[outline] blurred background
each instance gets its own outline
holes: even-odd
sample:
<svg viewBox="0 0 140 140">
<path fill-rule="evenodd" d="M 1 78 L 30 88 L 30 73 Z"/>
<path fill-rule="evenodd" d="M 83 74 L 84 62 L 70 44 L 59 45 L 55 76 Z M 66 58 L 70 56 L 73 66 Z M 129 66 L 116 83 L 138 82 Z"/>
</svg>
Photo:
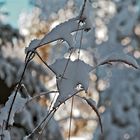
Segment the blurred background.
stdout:
<svg viewBox="0 0 140 140">
<path fill-rule="evenodd" d="M 72 122 L 71 133 L 71 140 L 140 140 L 140 71 L 123 64 L 115 63 L 116 64 L 103 66 L 99 67 L 90 74 L 90 84 L 87 97 L 88 96 L 95 100 L 102 119 L 104 133 L 102 135 L 98 123 L 98 119 L 96 115 L 86 103 L 76 96 L 74 102 Z M 41 38 L 53 28 L 57 25 L 65 21 L 78 15 L 83 2 L 82 0 L 0 0 L 0 106 L 2 107 L 8 99 L 8 97 L 14 90 L 15 86 L 19 80 L 24 66 L 25 52 L 24 53 L 25 47 L 28 47 L 30 41 L 36 38 Z M 88 12 L 92 25 L 92 30 L 82 35 L 81 59 L 90 65 L 94 66 L 103 58 L 114 52 L 121 52 L 128 53 L 136 59 L 140 65 L 140 0 L 89 0 Z M 47 108 L 51 101 L 53 95 L 42 96 L 35 101 L 29 103 L 21 113 L 16 115 L 15 120 L 14 127 L 11 128 L 11 136 L 12 140 L 21 140 L 25 135 L 29 134 L 40 121 L 47 112 Z M 36 56 L 29 65 L 23 80 L 24 85 L 31 96 L 35 96 L 45 91 L 50 91 L 56 89 L 55 77 L 42 63 Z M 41 137 L 42 140 L 66 140 L 69 134 L 69 121 L 71 101 L 67 101 L 56 113 Z M 67 45 L 65 42 L 57 41 L 37 50 L 48 64 L 52 63 L 57 59 L 67 55 Z M 79 47 L 80 41 L 80 33 L 78 33 L 76 46 Z M 76 53 L 73 53 L 72 58 L 76 58 Z M 25 91 L 21 89 L 20 93 L 24 93 Z M 37 133 L 32 139 L 36 138 Z"/>
</svg>

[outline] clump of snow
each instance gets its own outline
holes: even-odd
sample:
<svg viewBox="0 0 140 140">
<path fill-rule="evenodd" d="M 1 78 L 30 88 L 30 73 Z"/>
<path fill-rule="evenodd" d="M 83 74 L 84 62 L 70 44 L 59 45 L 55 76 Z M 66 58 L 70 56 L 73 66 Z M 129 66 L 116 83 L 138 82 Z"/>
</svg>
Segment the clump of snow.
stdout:
<svg viewBox="0 0 140 140">
<path fill-rule="evenodd" d="M 67 98 L 76 92 L 76 86 L 79 84 L 81 84 L 84 90 L 87 92 L 89 83 L 89 72 L 93 70 L 93 67 L 78 59 L 74 61 L 68 60 L 70 59 L 66 59 L 62 58 L 64 59 L 57 59 L 55 63 L 49 66 L 53 69 L 54 73 L 55 71 L 56 77 L 57 87 L 59 91 L 59 95 L 56 101 L 54 106 L 55 106 L 56 108 L 59 103 L 63 103 L 65 100 Z"/>
<path fill-rule="evenodd" d="M 20 93 L 17 93 L 16 99 L 13 105 L 9 120 L 9 125 L 13 125 L 14 121 L 14 119 L 15 113 L 20 112 L 23 108 L 25 104 L 27 101 L 27 99 L 21 97 Z M 13 95 L 12 93 L 10 97 L 9 95 L 9 98 L 5 105 L 0 111 L 0 126 L 2 127 L 4 122 L 7 122 L 7 120 L 10 108 L 12 104 L 15 93 L 13 93 Z"/>
</svg>

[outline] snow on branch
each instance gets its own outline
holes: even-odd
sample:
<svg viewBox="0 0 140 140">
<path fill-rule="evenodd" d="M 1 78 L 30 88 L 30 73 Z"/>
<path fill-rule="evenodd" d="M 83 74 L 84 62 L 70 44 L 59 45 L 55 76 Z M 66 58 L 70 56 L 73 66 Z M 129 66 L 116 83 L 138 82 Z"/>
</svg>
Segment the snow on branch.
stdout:
<svg viewBox="0 0 140 140">
<path fill-rule="evenodd" d="M 14 119 L 15 113 L 20 112 L 22 110 L 28 99 L 22 98 L 20 94 L 21 93 L 17 93 L 16 99 L 13 105 L 13 106 L 10 116 L 9 121 L 9 125 L 13 125 L 14 121 Z M 12 103 L 14 95 L 14 92 L 13 95 L 12 93 L 10 97 L 9 95 L 9 98 L 5 105 L 0 111 L 0 127 L 2 127 L 4 122 L 8 121 L 7 120 L 8 115 L 10 107 Z"/>
<path fill-rule="evenodd" d="M 70 34 L 79 30 L 89 31 L 91 29 L 91 25 L 88 14 L 87 10 L 88 10 L 87 6 L 89 2 L 86 2 L 84 5 L 84 7 L 82 7 L 80 15 L 74 18 L 72 18 L 67 21 L 64 21 L 66 22 L 60 24 L 54 28 L 40 40 L 39 39 L 35 39 L 30 42 L 29 47 L 28 46 L 25 50 L 25 53 L 31 52 L 36 50 L 38 48 L 44 45 L 58 40 L 62 40 L 67 42 L 70 48 L 74 48 L 74 46 L 75 42 L 72 34 Z M 82 24 L 79 23 L 82 22 Z"/>
<path fill-rule="evenodd" d="M 131 66 L 135 68 L 136 69 L 140 69 L 140 67 L 136 60 L 131 56 L 127 54 L 123 53 L 113 53 L 111 54 L 102 60 L 100 62 L 96 67 L 102 65 L 109 64 L 113 62 L 121 62 Z"/>
<path fill-rule="evenodd" d="M 81 84 L 83 89 L 87 92 L 89 84 L 89 72 L 92 71 L 93 67 L 78 59 L 74 61 L 69 60 L 68 66 L 67 64 L 68 60 L 69 59 L 64 59 L 65 58 L 61 59 L 57 59 L 55 63 L 50 66 L 54 71 L 56 74 L 56 78 L 57 86 L 59 93 L 59 95 L 56 101 L 54 106 L 56 107 L 58 104 L 64 102 L 66 98 L 76 92 L 76 86 L 79 84 Z M 67 65 L 67 69 L 66 66 L 66 64 Z M 66 68 L 66 71 L 65 69 Z"/>
</svg>

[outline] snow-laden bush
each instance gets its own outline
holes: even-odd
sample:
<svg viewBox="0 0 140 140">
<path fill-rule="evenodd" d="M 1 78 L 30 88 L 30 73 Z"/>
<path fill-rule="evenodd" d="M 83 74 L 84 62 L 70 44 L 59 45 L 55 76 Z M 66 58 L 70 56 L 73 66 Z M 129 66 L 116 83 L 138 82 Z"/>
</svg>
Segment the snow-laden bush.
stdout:
<svg viewBox="0 0 140 140">
<path fill-rule="evenodd" d="M 25 98 L 21 96 L 23 94 L 18 91 L 22 88 L 22 83 L 27 67 L 32 60 L 36 55 L 40 59 L 51 72 L 55 75 L 56 79 L 57 91 L 50 91 L 43 94 L 46 94 L 58 92 L 59 93 L 57 99 L 52 103 L 50 107 L 46 112 L 47 114 L 42 116 L 43 117 L 34 129 L 33 127 L 31 124 L 28 124 L 30 129 L 32 129 L 31 133 L 28 133 L 24 138 L 24 140 L 32 138 L 36 132 L 39 140 L 44 130 L 50 121 L 50 120 L 61 105 L 71 98 L 74 99 L 74 96 L 77 96 L 86 101 L 87 104 L 94 110 L 98 117 L 102 134 L 103 132 L 102 125 L 100 116 L 96 107 L 94 100 L 85 96 L 85 97 L 79 95 L 78 93 L 83 92 L 88 93 L 89 83 L 89 77 L 90 73 L 97 69 L 99 67 L 103 65 L 109 65 L 115 62 L 121 62 L 131 66 L 139 70 L 139 66 L 137 62 L 131 55 L 124 53 L 122 48 L 119 46 L 120 51 L 116 52 L 113 51 L 109 54 L 103 58 L 102 58 L 93 65 L 89 65 L 85 60 L 81 60 L 81 53 L 83 45 L 82 46 L 84 36 L 86 36 L 85 42 L 90 42 L 91 47 L 92 45 L 91 37 L 87 38 L 95 32 L 95 28 L 90 17 L 90 10 L 92 10 L 92 2 L 89 0 L 84 0 L 84 2 L 79 13 L 79 15 L 64 22 L 60 24 L 55 27 L 41 39 L 35 39 L 31 41 L 29 45 L 25 50 L 26 57 L 24 66 L 22 74 L 16 87 L 15 92 L 11 95 L 3 108 L 1 108 L 0 115 L 0 121 L 1 139 L 10 139 L 10 135 L 9 130 L 11 126 L 12 126 L 14 122 L 14 118 L 15 114 L 22 110 L 26 105 L 36 97 L 30 97 L 27 92 L 27 96 Z M 37 50 L 41 47 L 45 47 L 46 44 L 51 43 L 58 40 L 62 40 L 62 41 L 67 43 L 67 50 L 68 58 L 63 57 L 56 60 L 53 64 L 49 64 L 44 60 L 42 58 Z M 102 43 L 104 37 L 99 39 L 97 34 L 96 38 L 97 43 Z M 73 61 L 71 57 L 74 52 L 77 52 L 77 58 Z M 112 44 L 112 40 L 107 41 Z M 111 48 L 107 46 L 108 47 L 106 51 L 107 51 Z M 87 51 L 88 50 L 89 46 L 86 46 Z M 122 33 L 126 33 L 123 31 L 119 30 Z M 76 45 L 78 41 L 80 45 Z M 71 121 L 69 126 L 71 127 Z M 30 117 L 27 118 L 31 119 Z M 70 132 L 69 135 L 70 138 Z"/>
</svg>

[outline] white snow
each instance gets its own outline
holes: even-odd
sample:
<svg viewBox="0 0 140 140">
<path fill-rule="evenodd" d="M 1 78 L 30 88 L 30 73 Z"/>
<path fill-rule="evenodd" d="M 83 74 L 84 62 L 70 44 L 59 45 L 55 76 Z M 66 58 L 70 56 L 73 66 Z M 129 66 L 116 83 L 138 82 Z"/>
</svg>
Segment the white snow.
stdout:
<svg viewBox="0 0 140 140">
<path fill-rule="evenodd" d="M 14 121 L 14 119 L 15 113 L 20 112 L 23 108 L 25 104 L 27 101 L 27 99 L 22 98 L 20 94 L 21 93 L 17 93 L 16 99 L 13 106 L 10 116 L 9 123 L 9 125 L 13 125 Z M 13 93 L 13 95 L 12 93 L 10 97 L 9 95 L 9 98 L 5 105 L 0 111 L 0 126 L 1 126 L 4 124 L 2 123 L 7 121 L 7 119 L 9 111 L 10 108 L 12 103 L 13 99 L 15 93 Z"/>
<path fill-rule="evenodd" d="M 82 61 L 77 59 L 78 60 L 73 61 L 66 59 L 62 58 L 64 59 L 58 59 L 54 64 L 50 65 L 50 66 L 56 74 L 57 80 L 56 79 L 57 85 L 57 87 L 59 91 L 59 95 L 54 106 L 56 107 L 58 104 L 64 102 L 67 97 L 68 99 L 68 97 L 76 92 L 76 89 L 75 89 L 78 84 L 81 84 L 84 90 L 87 92 L 89 83 L 89 72 L 92 71 L 93 67 L 87 64 Z"/>
</svg>

